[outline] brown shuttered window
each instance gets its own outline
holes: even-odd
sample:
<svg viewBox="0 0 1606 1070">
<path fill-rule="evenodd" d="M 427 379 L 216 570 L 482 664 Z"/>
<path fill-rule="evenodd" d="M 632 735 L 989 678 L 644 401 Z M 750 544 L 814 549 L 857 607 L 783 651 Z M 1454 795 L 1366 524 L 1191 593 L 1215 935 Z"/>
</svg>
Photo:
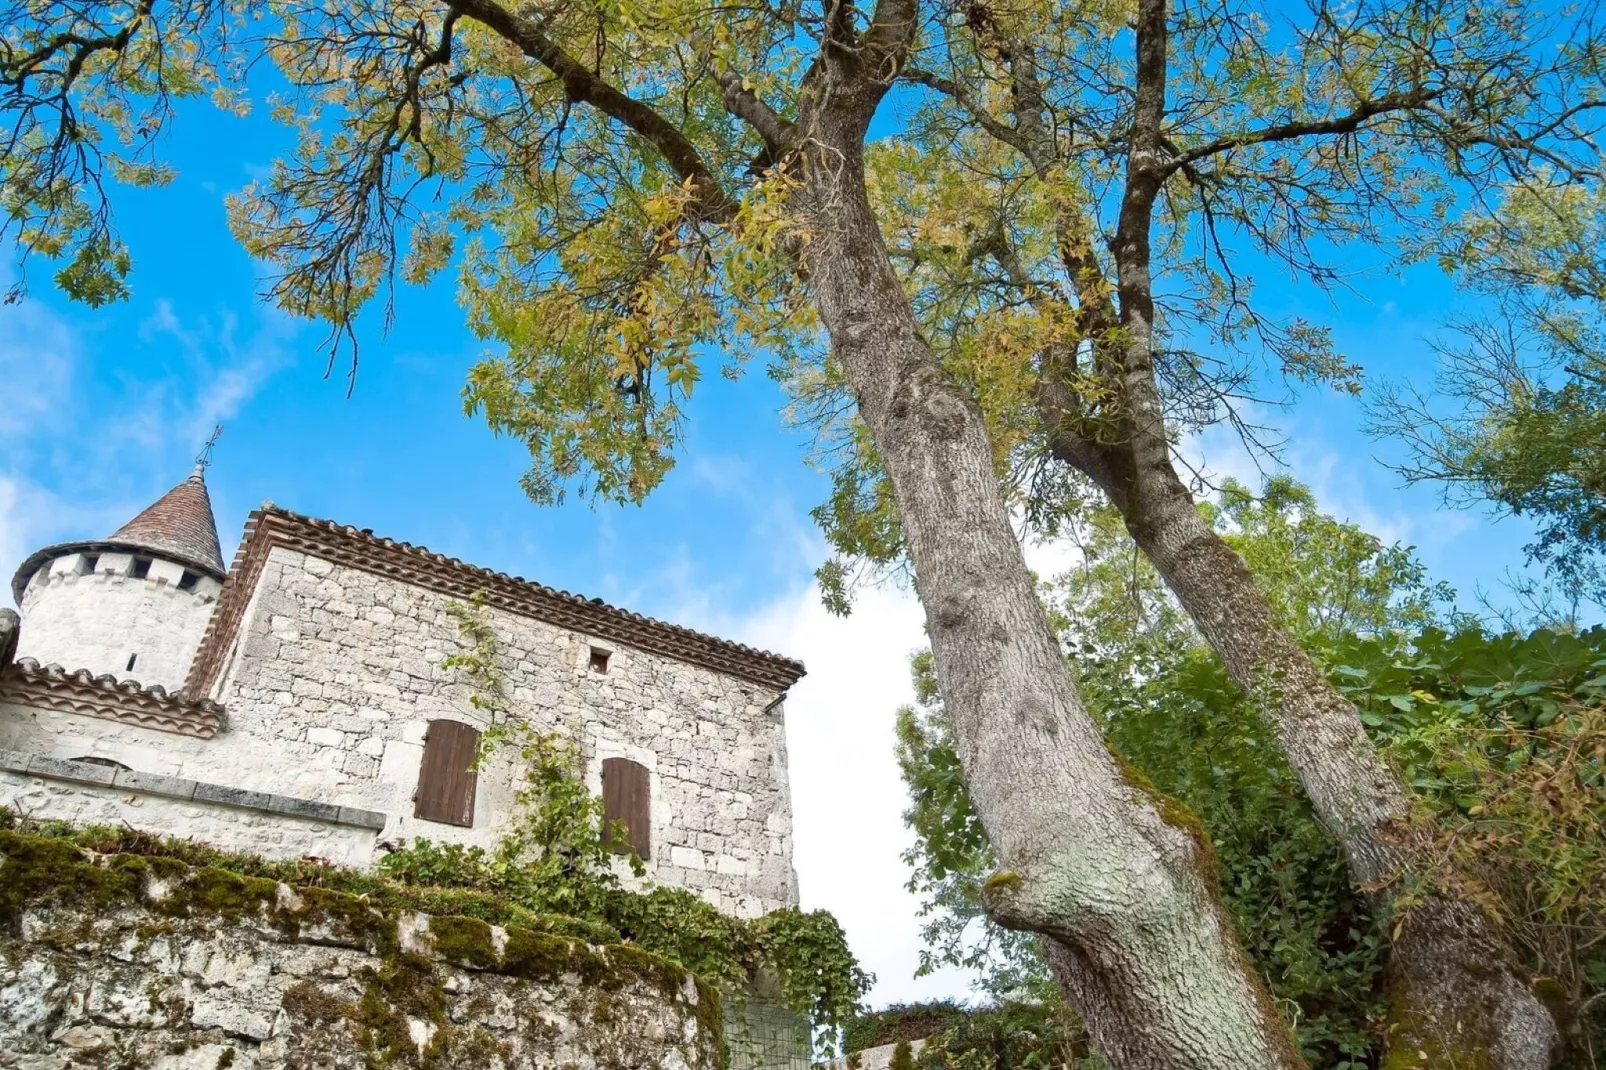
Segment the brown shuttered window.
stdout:
<svg viewBox="0 0 1606 1070">
<path fill-rule="evenodd" d="M 651 827 L 650 822 L 650 791 L 649 772 L 643 765 L 623 758 L 606 758 L 602 764 L 602 785 L 606 819 L 610 826 L 614 820 L 623 820 L 627 831 L 626 843 L 613 845 L 617 853 L 625 853 L 628 846 L 644 859 L 650 858 Z"/>
<path fill-rule="evenodd" d="M 415 795 L 415 818 L 467 827 L 472 826 L 477 778 L 473 766 L 480 733 L 469 725 L 450 720 L 435 720 L 430 723 L 426 738 L 417 791 Z"/>
</svg>

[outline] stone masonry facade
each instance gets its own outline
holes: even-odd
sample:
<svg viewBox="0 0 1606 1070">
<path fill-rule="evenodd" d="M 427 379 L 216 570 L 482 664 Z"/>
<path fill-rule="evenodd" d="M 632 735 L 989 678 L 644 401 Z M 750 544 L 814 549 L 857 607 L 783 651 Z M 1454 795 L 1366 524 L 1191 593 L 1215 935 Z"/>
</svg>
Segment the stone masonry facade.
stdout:
<svg viewBox="0 0 1606 1070">
<path fill-rule="evenodd" d="M 24 619 L 0 610 L 0 806 L 26 818 L 131 827 L 279 860 L 317 859 L 361 870 L 403 843 L 424 839 L 493 848 L 512 827 L 524 778 L 516 735 L 464 770 L 476 736 L 492 728 L 464 672 L 444 662 L 471 649 L 458 608 L 472 599 L 495 640 L 508 714 L 573 742 L 589 790 L 630 821 L 633 844 L 649 825 L 642 878 L 615 862 L 623 882 L 687 888 L 728 914 L 751 918 L 797 904 L 783 702 L 802 664 L 341 525 L 266 506 L 253 513 L 232 567 L 224 569 L 201 469 L 106 540 L 51 545 L 29 556 L 11 583 Z M 0 928 L 0 1070 L 64 1070 L 69 1065 L 158 1067 L 162 1070 L 301 1070 L 311 1037 L 321 1066 L 354 1067 L 407 1052 L 434 1066 L 700 1069 L 717 1065 L 723 1033 L 733 1070 L 804 1070 L 811 1044 L 807 1022 L 754 991 L 724 1001 L 723 1030 L 708 1018 L 720 1001 L 692 980 L 670 992 L 660 982 L 591 993 L 592 981 L 641 956 L 637 948 L 592 949 L 580 974 L 552 973 L 538 939 L 498 968 L 508 935 L 494 936 L 467 970 L 440 954 L 430 1019 L 376 1024 L 375 984 L 397 976 L 402 960 L 371 961 L 376 949 L 303 928 L 294 889 L 245 918 L 207 892 L 208 921 L 172 928 L 164 877 L 145 887 L 148 911 L 30 907 L 30 893 L 8 895 L 5 859 L 0 858 L 0 913 L 23 911 Z M 397 917 L 403 953 L 431 954 L 430 919 Z M 457 939 L 482 922 L 442 919 Z"/>
<path fill-rule="evenodd" d="M 382 838 L 419 837 L 491 845 L 500 836 L 521 781 L 511 750 L 480 771 L 474 824 L 470 829 L 415 820 L 411 812 L 428 722 L 441 717 L 487 727 L 460 672 L 442 667 L 443 660 L 467 646 L 447 608 L 449 597 L 276 546 L 265 565 L 217 699 L 230 713 L 230 736 L 268 747 L 280 759 L 255 771 L 262 785 L 373 809 L 392 816 Z M 645 765 L 651 776 L 652 844 L 647 876 L 656 882 L 692 888 L 731 913 L 754 915 L 796 903 L 783 723 L 776 690 L 498 610 L 486 611 L 501 648 L 511 707 L 541 730 L 561 732 L 578 741 L 593 790 L 600 792 L 601 759 L 621 756 Z M 589 668 L 592 649 L 608 651 L 606 674 Z"/>
<path fill-rule="evenodd" d="M 248 815 L 192 801 L 188 805 L 12 773 L 0 778 L 0 803 L 53 818 L 127 820 L 162 832 L 232 845 L 258 826 L 257 851 L 281 857 L 312 855 L 364 867 L 386 846 L 418 838 L 492 846 L 506 829 L 522 779 L 511 745 L 481 765 L 471 828 L 424 821 L 412 815 L 427 729 L 438 718 L 487 728 L 462 674 L 441 664 L 468 645 L 447 609 L 452 597 L 410 582 L 275 545 L 261 561 L 210 697 L 226 711 L 226 727 L 213 738 L 195 738 L 97 717 L 73 716 L 0 700 L 0 748 L 57 760 L 111 762 L 148 776 L 173 777 L 384 814 L 383 829 L 328 828 L 267 813 Z M 511 707 L 541 730 L 560 732 L 578 743 L 591 789 L 600 793 L 600 766 L 607 757 L 625 757 L 648 769 L 652 829 L 646 881 L 693 889 L 728 913 L 753 917 L 797 902 L 780 688 L 499 608 L 485 609 L 502 652 Z M 606 672 L 592 668 L 592 652 L 607 653 Z"/>
</svg>

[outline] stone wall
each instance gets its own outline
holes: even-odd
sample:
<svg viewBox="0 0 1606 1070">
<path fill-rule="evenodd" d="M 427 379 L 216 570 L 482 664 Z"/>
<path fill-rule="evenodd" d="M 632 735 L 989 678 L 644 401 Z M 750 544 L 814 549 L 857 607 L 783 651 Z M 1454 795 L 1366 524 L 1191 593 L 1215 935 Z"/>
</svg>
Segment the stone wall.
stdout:
<svg viewBox="0 0 1606 1070">
<path fill-rule="evenodd" d="M 381 838 L 421 837 L 490 845 L 501 835 L 522 776 L 509 755 L 480 771 L 474 825 L 470 828 L 414 820 L 412 806 L 428 723 L 442 717 L 486 727 L 459 673 L 441 667 L 442 660 L 465 646 L 443 595 L 279 547 L 268 558 L 216 697 L 229 710 L 230 728 L 202 753 L 223 755 L 233 739 L 275 760 L 240 769 L 243 785 L 379 810 L 391 816 Z M 592 790 L 600 792 L 600 760 L 616 755 L 642 763 L 650 773 L 652 832 L 647 880 L 695 889 L 723 910 L 751 916 L 796 903 L 783 720 L 777 692 L 737 678 L 493 609 L 490 623 L 506 655 L 504 669 L 513 708 L 542 728 L 564 732 L 579 742 Z M 609 653 L 606 674 L 590 669 L 592 649 Z"/>
<path fill-rule="evenodd" d="M 522 779 L 511 748 L 485 762 L 479 774 L 472 828 L 414 819 L 413 802 L 428 724 L 441 717 L 487 727 L 460 673 L 441 667 L 445 657 L 466 647 L 443 594 L 276 546 L 265 560 L 214 697 L 227 708 L 227 726 L 211 740 L 19 704 L 0 705 L 0 748 L 56 759 L 114 761 L 146 776 L 176 777 L 383 813 L 387 821 L 378 836 L 324 843 L 337 862 L 366 867 L 378 845 L 419 837 L 492 846 L 506 829 Z M 797 903 L 782 709 L 776 689 L 501 610 L 490 610 L 491 624 L 504 650 L 511 706 L 542 729 L 563 732 L 579 743 L 590 788 L 599 794 L 601 760 L 617 755 L 649 769 L 652 831 L 645 881 L 691 888 L 728 913 L 752 917 Z M 131 790 L 117 808 L 120 819 L 162 813 L 161 823 L 135 822 L 154 831 L 204 840 L 239 833 L 240 822 L 203 808 L 149 804 Z M 281 859 L 309 853 L 304 826 L 260 815 L 255 851 Z M 49 789 L 28 794 L 40 817 L 112 816 L 106 800 Z M 77 575 L 66 569 L 36 601 L 31 594 L 22 630 L 24 649 L 37 628 L 33 613 L 76 587 L 123 582 L 113 575 Z M 605 674 L 590 668 L 593 649 L 609 654 Z"/>
<path fill-rule="evenodd" d="M 578 1070 L 713 1070 L 720 1065 L 719 998 L 684 970 L 629 946 L 593 947 L 558 935 L 490 926 L 478 920 L 380 912 L 351 897 L 126 856 L 86 861 L 68 844 L 0 835 L 0 1066 L 28 1070 L 102 1067 L 123 1070 L 350 1070 L 375 1065 L 504 1070 L 562 1067 Z"/>
<path fill-rule="evenodd" d="M 97 556 L 73 552 L 38 569 L 24 594 L 21 606 L 24 621 L 17 656 L 33 658 L 43 664 L 58 664 L 70 671 L 80 669 L 175 690 L 181 687 L 215 606 L 220 584 L 210 577 L 200 576 L 191 590 L 179 590 L 184 567 L 158 559 L 151 562 L 149 574 L 142 579 L 131 576 L 135 558 L 131 553 L 103 553 Z M 127 668 L 130 657 L 135 659 L 134 669 Z"/>
</svg>

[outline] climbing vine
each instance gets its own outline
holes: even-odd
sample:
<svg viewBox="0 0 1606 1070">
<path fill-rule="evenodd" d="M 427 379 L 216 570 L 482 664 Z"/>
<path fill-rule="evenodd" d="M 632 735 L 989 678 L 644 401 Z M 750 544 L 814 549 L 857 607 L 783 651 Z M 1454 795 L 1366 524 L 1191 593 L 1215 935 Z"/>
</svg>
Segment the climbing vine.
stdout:
<svg viewBox="0 0 1606 1070">
<path fill-rule="evenodd" d="M 786 1006 L 808 1017 L 828 1054 L 841 1028 L 853 1017 L 873 978 L 859 967 L 835 918 L 825 911 L 781 910 L 751 921 L 729 917 L 689 890 L 656 886 L 639 892 L 625 889 L 615 864 L 617 845 L 627 842 L 621 822 L 608 826 L 602 801 L 584 785 L 582 757 L 574 740 L 558 732 L 546 732 L 519 714 L 510 701 L 499 640 L 489 619 L 483 589 L 465 602 L 448 602 L 446 612 L 457 626 L 465 647 L 444 659 L 441 666 L 460 672 L 471 688 L 469 703 L 486 718 L 477 763 L 514 746 L 525 773 L 513 820 L 498 843 L 490 848 L 416 839 L 381 860 L 381 873 L 397 883 L 469 890 L 490 895 L 530 911 L 567 916 L 606 926 L 628 941 L 667 958 L 728 989 L 744 989 L 765 972 L 773 975 Z M 622 857 L 637 878 L 646 872 L 641 859 L 632 850 Z"/>
</svg>

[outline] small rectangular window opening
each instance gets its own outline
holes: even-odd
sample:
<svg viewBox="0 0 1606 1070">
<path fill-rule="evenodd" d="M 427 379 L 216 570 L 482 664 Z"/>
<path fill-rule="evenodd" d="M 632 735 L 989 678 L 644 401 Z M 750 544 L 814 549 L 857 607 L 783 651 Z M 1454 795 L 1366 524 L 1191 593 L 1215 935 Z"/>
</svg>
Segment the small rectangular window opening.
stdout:
<svg viewBox="0 0 1606 1070">
<path fill-rule="evenodd" d="M 607 674 L 610 655 L 608 651 L 594 647 L 590 649 L 589 664 L 591 671 L 601 674 Z"/>
<path fill-rule="evenodd" d="M 186 569 L 182 574 L 181 578 L 177 586 L 179 590 L 186 591 L 192 590 L 195 586 L 198 580 L 198 575 Z"/>
<path fill-rule="evenodd" d="M 137 558 L 133 563 L 131 571 L 132 578 L 139 579 L 144 579 L 148 577 L 150 569 L 152 563 L 150 559 L 142 558 Z"/>
<path fill-rule="evenodd" d="M 124 671 L 133 671 L 135 667 L 137 657 L 137 653 L 131 653 L 127 661 L 126 670 Z"/>
<path fill-rule="evenodd" d="M 94 574 L 97 569 L 99 554 L 90 554 L 85 556 L 85 572 L 88 574 Z"/>
</svg>

